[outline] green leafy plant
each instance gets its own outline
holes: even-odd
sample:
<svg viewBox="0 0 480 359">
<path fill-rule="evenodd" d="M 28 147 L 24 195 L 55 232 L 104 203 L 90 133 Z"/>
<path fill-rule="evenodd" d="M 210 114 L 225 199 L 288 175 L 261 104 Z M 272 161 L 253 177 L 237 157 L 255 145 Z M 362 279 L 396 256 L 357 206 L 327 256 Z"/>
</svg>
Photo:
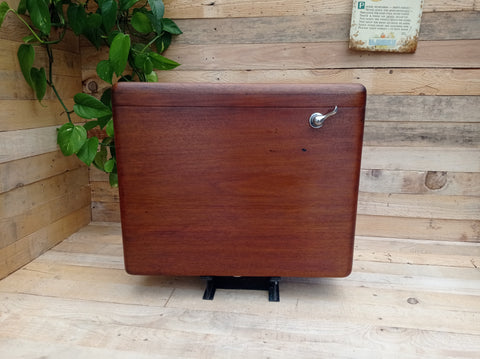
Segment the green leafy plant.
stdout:
<svg viewBox="0 0 480 359">
<path fill-rule="evenodd" d="M 173 21 L 164 17 L 164 3 L 160 0 L 76 0 L 21 0 L 17 9 L 13 9 L 5 1 L 0 4 L 0 28 L 8 13 L 13 13 L 25 26 L 30 34 L 22 39 L 24 43 L 20 45 L 17 54 L 22 74 L 38 100 L 42 102 L 48 87 L 52 90 L 65 112 L 67 119 L 66 123 L 58 129 L 57 142 L 63 154 L 67 156 L 76 154 L 79 159 L 88 165 L 93 165 L 109 174 L 111 186 L 118 186 L 112 114 L 111 87 L 107 88 L 99 99 L 84 93 L 75 94 L 73 110 L 67 108 L 53 81 L 53 70 L 54 59 L 52 48 L 63 40 L 66 32 L 71 30 L 78 36 L 84 36 L 95 48 L 108 47 L 108 59 L 99 61 L 96 68 L 98 76 L 110 85 L 118 81 L 133 81 L 154 82 L 158 81 L 156 70 L 168 70 L 178 67 L 178 63 L 161 55 L 169 46 L 173 36 L 183 33 Z M 48 68 L 34 68 L 34 61 L 37 48 L 42 48 L 48 55 Z M 101 139 L 94 136 L 89 137 L 87 131 L 100 127 L 107 135 Z M 72 121 L 72 112 L 86 120 L 84 124 L 77 124 Z M 30 21 L 25 15 L 29 15 Z"/>
</svg>

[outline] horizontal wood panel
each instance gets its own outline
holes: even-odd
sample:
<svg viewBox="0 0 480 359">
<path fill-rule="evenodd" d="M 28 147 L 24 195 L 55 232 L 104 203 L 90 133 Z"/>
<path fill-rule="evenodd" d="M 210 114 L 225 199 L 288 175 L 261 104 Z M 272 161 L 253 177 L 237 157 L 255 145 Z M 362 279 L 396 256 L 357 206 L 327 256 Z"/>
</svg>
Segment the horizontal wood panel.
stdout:
<svg viewBox="0 0 480 359">
<path fill-rule="evenodd" d="M 6 162 L 55 151 L 57 150 L 57 145 L 56 141 L 57 135 L 57 127 L 53 126 L 45 127 L 14 131 L 0 132 L 0 163 Z"/>
<path fill-rule="evenodd" d="M 373 121 L 392 122 L 403 122 L 407 121 L 416 125 L 422 122 L 467 123 L 473 122 L 480 123 L 480 113 L 478 109 L 480 101 L 480 97 L 476 96 L 381 96 L 371 95 L 367 96 L 366 117 L 367 124 Z M 392 123 L 392 128 L 396 125 Z"/>
<path fill-rule="evenodd" d="M 76 203 L 66 196 L 72 196 L 71 192 L 75 193 L 80 188 L 88 185 L 88 173 L 83 166 L 78 169 L 60 174 L 26 186 L 20 187 L 5 193 L 0 194 L 0 210 L 1 226 L 15 226 L 17 232 L 20 230 L 16 227 L 26 227 L 28 220 L 37 217 L 54 217 L 57 213 L 68 213 L 66 206 L 70 200 L 74 206 Z M 50 202 L 61 198 L 60 203 L 56 202 L 54 206 L 49 206 Z M 82 201 L 82 206 L 86 205 Z M 23 225 L 19 226 L 20 221 Z M 0 240 L 0 248 L 2 241 Z"/>
<path fill-rule="evenodd" d="M 365 215 L 357 214 L 356 231 L 356 236 L 362 236 L 392 238 L 401 238 L 429 240 L 443 241 L 466 242 L 476 242 L 480 243 L 480 221 L 474 220 L 455 220 L 428 218 L 394 217 Z"/>
<path fill-rule="evenodd" d="M 77 74 L 81 72 L 81 60 L 79 54 L 53 49 L 54 64 L 52 69 L 55 76 L 71 76 L 72 73 Z M 18 42 L 4 40 L 0 40 L 3 49 L 0 53 L 0 71 L 11 71 L 20 72 L 21 70 L 18 62 L 17 53 L 19 45 Z M 44 67 L 47 72 L 48 68 L 48 57 L 44 49 L 37 47 L 35 49 L 35 59 L 34 66 L 39 68 Z"/>
<path fill-rule="evenodd" d="M 92 193 L 92 202 L 110 202 L 119 203 L 119 190 L 117 186 L 117 188 L 111 187 L 109 183 L 107 177 L 107 181 L 92 181 L 92 177 L 90 176 L 90 182 Z"/>
<path fill-rule="evenodd" d="M 0 43 L 1 39 L 13 41 L 17 42 L 17 46 L 23 43 L 22 39 L 27 36 L 31 35 L 25 25 L 10 12 L 5 19 L 0 30 Z M 79 40 L 77 36 L 71 31 L 67 31 L 64 37 L 64 40 L 59 43 L 52 46 L 52 48 L 78 54 L 79 52 Z M 17 6 L 13 5 L 13 1 L 9 0 L 8 3 L 12 8 L 16 9 L 18 5 Z M 28 16 L 22 16 L 29 24 L 31 23 Z M 59 37 L 53 37 L 54 40 Z"/>
<path fill-rule="evenodd" d="M 121 222 L 120 211 L 120 207 L 119 202 L 104 202 L 92 201 L 92 221 L 103 222 Z"/>
<path fill-rule="evenodd" d="M 368 147 L 363 147 L 362 164 L 362 169 L 386 169 L 390 170 L 431 171 L 471 172 L 480 172 L 480 151 L 477 149 L 440 148 L 428 147 L 423 148 L 407 147 Z"/>
<path fill-rule="evenodd" d="M 221 71 L 217 70 L 207 71 L 184 71 L 178 70 L 158 72 L 159 81 L 166 82 L 200 82 L 223 83 L 359 83 L 365 86 L 369 95 L 445 95 L 453 96 L 480 95 L 480 70 L 476 69 L 337 69 L 325 69 L 323 70 L 283 70 Z M 84 73 L 84 78 L 90 79 L 94 77 L 93 72 Z"/>
<path fill-rule="evenodd" d="M 221 83 L 309 83 L 313 84 L 324 83 L 361 83 L 367 88 L 368 98 L 372 95 L 407 96 L 419 95 L 424 96 L 449 96 L 450 100 L 444 99 L 443 102 L 447 107 L 450 102 L 452 107 L 446 110 L 445 114 L 452 114 L 454 118 L 459 118 L 457 109 L 453 106 L 459 102 L 452 98 L 452 96 L 480 96 L 480 70 L 476 69 L 330 69 L 326 70 L 292 70 L 212 71 L 182 71 L 178 70 L 157 72 L 160 82 L 198 82 Z M 100 96 L 108 85 L 98 78 L 95 70 L 83 70 L 84 84 L 93 83 L 96 90 L 93 94 L 87 86 L 83 87 L 85 92 Z M 467 118 L 464 122 L 470 122 L 469 118 L 478 123 L 478 114 L 475 110 L 475 103 L 478 99 L 458 100 L 463 101 L 468 105 L 465 110 Z M 428 111 L 433 108 L 435 100 L 427 100 L 425 104 L 430 103 L 430 107 L 422 109 L 418 117 L 423 118 L 422 113 L 428 112 L 442 114 L 438 110 Z M 392 118 L 399 114 L 398 110 L 392 109 Z M 421 103 L 416 105 L 421 107 L 422 100 L 416 99 Z M 392 107 L 401 107 L 398 103 Z M 474 117 L 468 116 L 472 113 Z"/>
<path fill-rule="evenodd" d="M 476 196 L 480 196 L 480 173 L 476 172 L 459 173 L 442 171 L 392 171 L 380 169 L 362 169 L 360 179 L 360 191 L 364 192 L 385 193 L 433 194 L 450 195 Z"/>
<path fill-rule="evenodd" d="M 0 71 L 0 80 L 3 84 L 0 88 L 0 100 L 35 100 L 36 98 L 33 91 L 26 82 L 21 72 L 4 71 Z M 76 93 L 81 92 L 81 87 L 82 85 L 80 72 L 79 74 L 73 73 L 69 76 L 62 76 L 60 77 L 54 76 L 53 80 L 58 91 L 64 99 L 72 98 Z M 48 88 L 44 99 L 56 99 L 52 89 Z"/>
<path fill-rule="evenodd" d="M 396 217 L 405 217 L 426 218 L 480 220 L 480 202 L 479 197 L 459 196 L 442 196 L 415 194 L 370 193 L 364 192 L 360 192 L 358 202 L 358 214 L 365 215 Z"/>
<path fill-rule="evenodd" d="M 6 247 L 0 249 L 0 279 L 15 271 L 64 239 L 90 222 L 90 206 L 86 206 L 81 209 L 68 214 L 57 221 L 46 226 L 37 231 Z"/>
<path fill-rule="evenodd" d="M 17 241 L 38 231 L 52 223 L 62 218 L 65 214 L 72 213 L 86 206 L 90 206 L 90 189 L 85 185 L 82 187 L 78 187 L 63 194 L 55 197 L 48 201 L 38 205 L 19 215 L 9 218 L 5 218 L 0 221 L 0 227 L 1 231 L 0 238 L 0 248 L 6 247 Z"/>
<path fill-rule="evenodd" d="M 471 243 L 409 240 L 397 240 L 389 238 L 384 238 L 362 237 L 356 237 L 355 258 L 358 260 L 365 260 L 395 263 L 423 264 L 428 263 L 432 265 L 463 267 L 476 269 L 474 265 L 479 258 L 480 252 L 480 246 L 476 243 Z"/>
<path fill-rule="evenodd" d="M 2 110 L 0 113 L 0 131 L 9 131 L 61 125 L 68 121 L 65 111 L 57 99 L 46 100 L 42 100 L 41 104 L 38 100 L 15 100 L 2 100 Z M 72 110 L 74 103 L 73 98 L 65 98 L 63 100 L 68 109 Z M 83 121 L 74 114 L 70 114 L 73 122 Z M 79 87 L 78 92 L 82 91 Z"/>
<path fill-rule="evenodd" d="M 314 15 L 320 17 L 331 14 L 351 14 L 352 8 L 352 2 L 349 0 L 313 0 L 309 1 L 297 0 L 263 0 L 259 1 L 241 0 L 222 0 L 195 2 L 188 0 L 165 0 L 166 12 L 164 16 L 174 18 L 212 18 L 235 17 L 281 16 L 295 15 L 299 16 L 304 15 Z M 474 0 L 459 0 L 455 1 L 441 0 L 425 0 L 424 5 L 424 12 L 457 11 L 467 11 L 476 10 L 478 5 Z"/>
<path fill-rule="evenodd" d="M 0 163 L 0 194 L 9 191 L 15 188 L 19 188 L 44 179 L 58 175 L 67 171 L 71 171 L 84 166 L 75 156 L 66 157 L 59 151 L 54 151 L 31 157 L 28 157 L 14 161 L 4 163 Z M 83 168 L 87 171 L 86 167 Z"/>
<path fill-rule="evenodd" d="M 440 122 L 436 123 L 432 122 L 394 122 L 367 122 L 365 123 L 364 145 L 371 146 L 400 146 L 423 147 L 445 147 L 468 148 L 478 148 L 480 152 L 480 122 L 476 123 L 450 123 Z"/>
<path fill-rule="evenodd" d="M 335 41 L 348 41 L 349 37 L 351 17 L 350 13 L 346 14 L 329 14 L 321 16 L 309 15 L 294 16 L 260 17 L 181 19 L 176 20 L 177 24 L 182 30 L 183 34 L 174 38 L 173 46 L 180 44 L 204 45 L 211 44 L 297 43 Z M 457 40 L 478 39 L 480 30 L 480 12 L 472 11 L 464 11 L 460 12 L 439 12 L 423 14 L 422 19 L 419 38 L 421 41 L 428 40 Z"/>
<path fill-rule="evenodd" d="M 413 54 L 366 52 L 348 50 L 348 42 L 292 43 L 283 43 L 273 44 L 269 43 L 251 44 L 212 44 L 200 45 L 178 44 L 169 48 L 165 53 L 166 56 L 180 63 L 179 71 L 212 70 L 289 70 L 341 68 L 368 68 L 389 67 L 400 68 L 410 67 L 419 68 L 469 68 L 480 67 L 480 40 L 457 40 L 455 41 L 423 41 L 419 43 L 417 51 Z M 103 51 L 99 53 L 93 49 L 85 48 L 83 52 L 85 61 L 84 69 L 93 69 L 98 60 L 106 58 L 107 54 Z"/>
</svg>

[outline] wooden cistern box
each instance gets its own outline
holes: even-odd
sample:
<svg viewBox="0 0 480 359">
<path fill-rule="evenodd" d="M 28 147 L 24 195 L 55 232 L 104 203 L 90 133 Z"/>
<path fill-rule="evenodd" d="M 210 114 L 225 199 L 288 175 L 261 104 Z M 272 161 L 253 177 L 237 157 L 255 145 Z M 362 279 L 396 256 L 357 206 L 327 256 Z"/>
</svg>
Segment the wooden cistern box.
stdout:
<svg viewBox="0 0 480 359">
<path fill-rule="evenodd" d="M 115 138 L 118 166 L 122 227 L 126 269 L 129 273 L 149 275 L 282 277 L 339 277 L 348 275 L 351 271 L 363 132 L 366 92 L 363 86 L 351 84 L 286 85 L 282 84 L 118 83 L 113 94 Z"/>
</svg>

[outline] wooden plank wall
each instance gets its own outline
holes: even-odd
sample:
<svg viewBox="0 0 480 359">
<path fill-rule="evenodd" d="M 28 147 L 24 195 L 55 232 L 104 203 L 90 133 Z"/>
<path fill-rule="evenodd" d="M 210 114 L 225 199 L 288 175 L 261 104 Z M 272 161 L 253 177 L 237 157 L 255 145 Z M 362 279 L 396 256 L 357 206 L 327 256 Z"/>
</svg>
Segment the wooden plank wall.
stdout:
<svg viewBox="0 0 480 359">
<path fill-rule="evenodd" d="M 425 0 L 419 45 L 416 54 L 385 54 L 348 51 L 348 38 L 352 0 L 316 0 L 312 1 L 288 0 L 217 0 L 197 2 L 188 0 L 166 0 L 167 16 L 175 18 L 185 34 L 178 37 L 166 55 L 183 64 L 173 71 L 159 73 L 160 81 L 268 83 L 362 83 L 367 87 L 368 97 L 357 227 L 357 235 L 366 236 L 432 240 L 480 242 L 480 0 Z M 91 170 L 93 205 L 93 219 L 97 221 L 119 221 L 118 192 L 109 188 L 105 175 Z M 86 91 L 102 87 L 88 59 L 105 56 L 83 48 L 83 77 Z"/>
<path fill-rule="evenodd" d="M 46 98 L 41 104 L 36 100 L 32 91 L 24 81 L 17 60 L 16 53 L 22 37 L 27 35 L 17 20 L 9 13 L 0 31 L 0 81 L 0 171 L 0 279 L 22 266 L 90 222 L 91 218 L 90 202 L 91 198 L 87 168 L 74 158 L 66 158 L 58 151 L 56 143 L 56 127 L 65 122 L 66 118 L 54 97 L 53 92 L 47 92 Z M 79 43 L 75 37 L 70 36 L 62 47 L 55 50 L 54 77 L 60 92 L 64 94 L 65 99 L 72 98 L 74 94 L 82 90 Z M 46 56 L 38 50 L 34 66 L 47 66 Z M 73 100 L 66 101 L 71 109 Z M 15 1 L 9 1 L 11 6 L 15 6 Z"/>
</svg>

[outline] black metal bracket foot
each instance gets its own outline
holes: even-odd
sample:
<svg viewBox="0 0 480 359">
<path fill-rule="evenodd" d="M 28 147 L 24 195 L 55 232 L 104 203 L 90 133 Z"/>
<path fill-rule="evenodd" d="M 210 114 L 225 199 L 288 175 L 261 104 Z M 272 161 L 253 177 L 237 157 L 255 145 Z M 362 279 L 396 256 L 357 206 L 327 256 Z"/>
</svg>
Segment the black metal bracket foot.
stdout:
<svg viewBox="0 0 480 359">
<path fill-rule="evenodd" d="M 206 281 L 206 288 L 203 297 L 204 300 L 213 300 L 217 288 L 220 289 L 235 289 L 258 290 L 267 290 L 269 294 L 269 301 L 274 302 L 280 302 L 279 291 L 279 287 L 280 277 L 235 277 L 213 276 L 209 276 L 207 277 L 203 277 Z"/>
</svg>

